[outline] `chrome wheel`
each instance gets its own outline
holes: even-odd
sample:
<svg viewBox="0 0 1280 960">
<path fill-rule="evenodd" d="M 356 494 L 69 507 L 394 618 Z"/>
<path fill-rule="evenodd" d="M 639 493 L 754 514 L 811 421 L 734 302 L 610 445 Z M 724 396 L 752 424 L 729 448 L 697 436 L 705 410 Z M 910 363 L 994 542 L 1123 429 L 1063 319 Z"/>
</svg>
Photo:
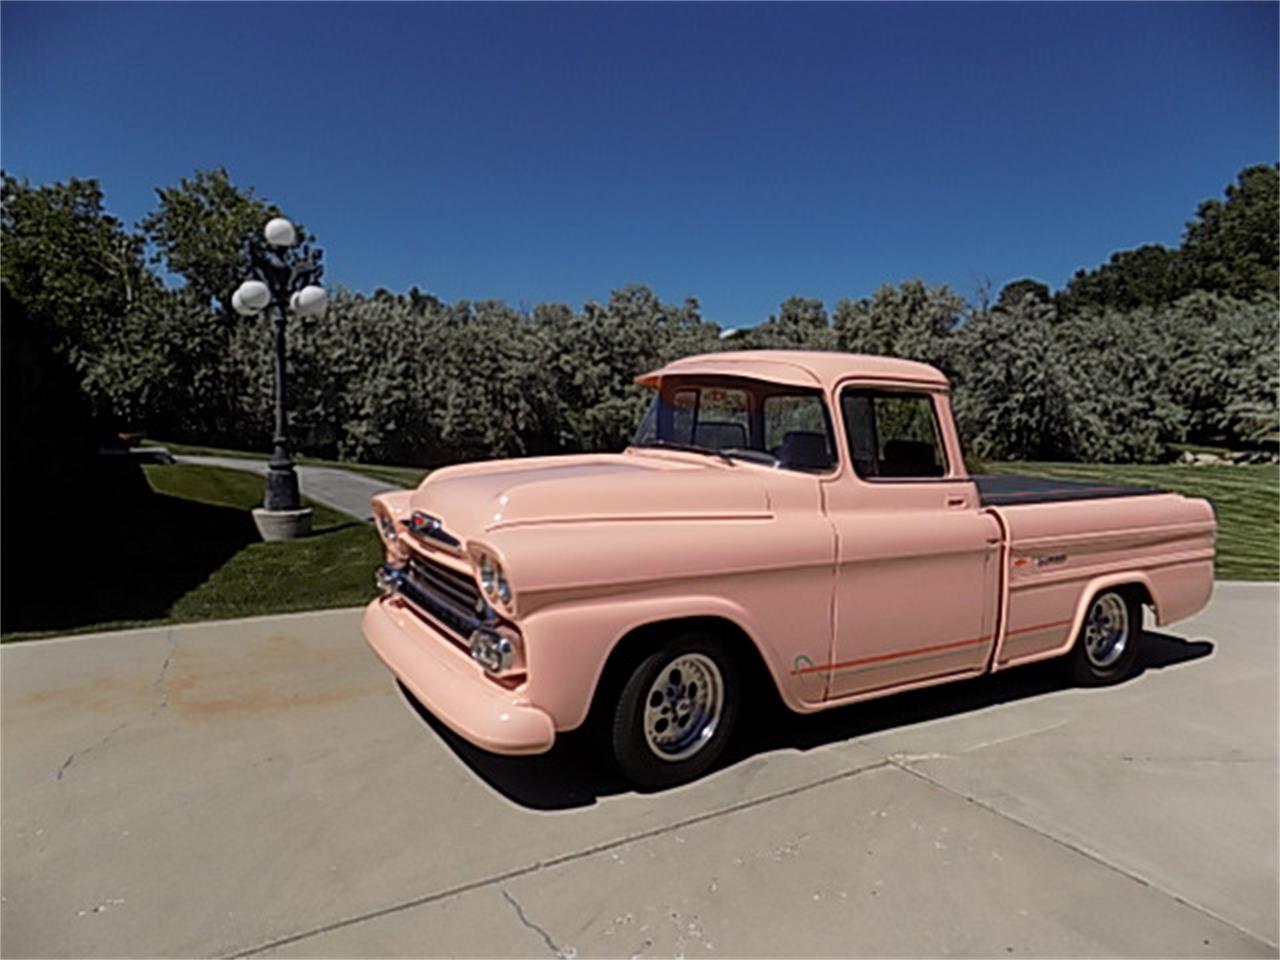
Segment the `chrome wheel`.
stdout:
<svg viewBox="0 0 1280 960">
<path fill-rule="evenodd" d="M 1129 641 L 1130 626 L 1127 606 L 1122 597 L 1115 593 L 1106 593 L 1096 599 L 1090 608 L 1086 618 L 1084 638 L 1085 652 L 1091 664 L 1099 668 L 1109 667 L 1122 657 Z"/>
<path fill-rule="evenodd" d="M 720 671 L 712 659 L 700 653 L 684 653 L 666 665 L 652 683 L 646 696 L 643 721 L 645 740 L 652 753 L 663 760 L 678 761 L 696 754 L 714 735 L 721 718 L 724 701 L 724 686 Z"/>
</svg>

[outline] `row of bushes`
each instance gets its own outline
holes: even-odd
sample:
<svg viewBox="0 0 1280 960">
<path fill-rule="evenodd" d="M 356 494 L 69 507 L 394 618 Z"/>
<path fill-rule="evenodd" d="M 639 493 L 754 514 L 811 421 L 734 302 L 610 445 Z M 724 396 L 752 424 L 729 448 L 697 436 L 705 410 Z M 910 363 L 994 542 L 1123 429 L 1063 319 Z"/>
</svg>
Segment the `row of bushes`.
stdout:
<svg viewBox="0 0 1280 960">
<path fill-rule="evenodd" d="M 629 287 L 579 310 L 552 303 L 522 313 L 500 302 L 446 304 L 428 295 L 337 292 L 325 317 L 312 322 L 289 321 L 291 434 L 299 450 L 316 456 L 429 465 L 466 459 L 619 448 L 625 444 L 646 402 L 633 377 L 679 356 L 722 349 L 791 348 L 876 353 L 921 359 L 941 367 L 955 383 L 957 417 L 970 451 L 984 458 L 1055 458 L 1106 461 L 1155 461 L 1177 442 L 1257 443 L 1276 435 L 1280 324 L 1276 299 L 1239 300 L 1196 292 L 1168 306 L 1088 311 L 1059 318 L 1054 305 L 1032 296 L 977 309 L 948 289 L 913 281 L 881 288 L 869 299 L 840 301 L 830 315 L 820 301 L 792 297 L 766 323 L 728 338 L 701 317 L 696 301 L 666 305 L 645 287 Z M 214 445 L 268 447 L 272 409 L 270 340 L 264 321 L 226 317 L 179 290 L 145 298 L 82 365 L 85 388 L 101 410 L 113 411 L 119 423 L 160 436 Z"/>
<path fill-rule="evenodd" d="M 580 309 L 552 303 L 521 313 L 500 302 L 446 304 L 415 289 L 404 295 L 338 292 L 326 317 L 290 331 L 292 434 L 302 451 L 320 455 L 429 464 L 472 458 L 621 447 L 644 405 L 632 377 L 678 356 L 727 348 L 786 347 L 885 354 L 926 360 L 944 369 L 955 383 L 957 412 L 970 449 L 983 457 L 1054 457 L 1097 460 L 1158 460 L 1174 442 L 1255 443 L 1276 436 L 1280 167 L 1260 164 L 1241 171 L 1221 200 L 1200 203 L 1177 250 L 1148 246 L 1118 253 L 1095 271 L 1082 271 L 1058 294 L 1030 277 L 1008 283 L 994 304 L 968 304 L 951 290 L 914 281 L 882 288 L 869 298 L 839 301 L 829 313 L 823 302 L 793 296 L 768 320 L 730 339 L 701 317 L 697 301 L 666 305 L 645 287 L 630 287 Z M 100 422 L 205 444 L 266 447 L 270 430 L 272 364 L 264 321 L 241 319 L 228 308 L 232 290 L 243 275 L 239 245 L 279 210 L 214 169 L 158 192 L 158 207 L 132 231 L 105 210 L 102 189 L 93 179 L 34 186 L 8 175 L 0 176 L 0 283 L 41 329 L 54 355 L 80 379 Z M 186 285 L 170 291 L 153 267 L 161 262 Z"/>
</svg>

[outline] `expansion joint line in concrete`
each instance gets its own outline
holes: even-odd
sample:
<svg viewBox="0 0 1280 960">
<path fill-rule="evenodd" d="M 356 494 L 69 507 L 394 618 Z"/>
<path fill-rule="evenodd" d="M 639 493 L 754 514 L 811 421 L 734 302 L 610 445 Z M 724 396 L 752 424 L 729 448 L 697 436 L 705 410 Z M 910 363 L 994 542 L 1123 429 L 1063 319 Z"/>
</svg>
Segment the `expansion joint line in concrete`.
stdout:
<svg viewBox="0 0 1280 960">
<path fill-rule="evenodd" d="M 798 786 L 689 817 L 668 825 L 628 835 L 443 890 L 406 900 L 234 952 L 219 954 L 234 960 L 257 955 L 344 928 L 517 879 L 547 869 L 620 848 L 712 820 L 742 812 L 795 796 L 875 770 L 893 766 L 887 759 L 845 770 Z"/>
<path fill-rule="evenodd" d="M 1098 853 L 1047 832 L 996 807 L 976 797 L 954 789 L 918 769 L 891 757 L 886 760 L 889 765 L 951 795 L 973 804 L 1015 825 L 1031 832 L 1126 878 L 1170 898 L 1188 908 L 1230 928 L 1247 938 L 1255 941 L 1274 951 L 1278 946 L 1254 932 L 1246 929 L 1200 904 L 1194 902 L 1144 877 L 1108 860 Z"/>
</svg>

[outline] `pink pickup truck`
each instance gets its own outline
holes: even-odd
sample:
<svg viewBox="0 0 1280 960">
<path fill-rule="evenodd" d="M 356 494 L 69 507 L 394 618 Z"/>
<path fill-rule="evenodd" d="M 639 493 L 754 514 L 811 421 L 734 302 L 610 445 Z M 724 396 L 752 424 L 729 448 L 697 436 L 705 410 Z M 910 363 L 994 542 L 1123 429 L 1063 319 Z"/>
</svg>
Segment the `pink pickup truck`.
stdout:
<svg viewBox="0 0 1280 960">
<path fill-rule="evenodd" d="M 1200 611 L 1211 597 L 1216 522 L 1209 502 L 1150 489 L 967 474 L 951 414 L 947 379 L 931 366 L 897 359 L 827 353 L 752 351 L 688 357 L 637 379 L 655 394 L 631 445 L 622 452 L 474 463 L 437 470 L 416 490 L 382 494 L 372 502 L 388 558 L 376 575 L 383 594 L 368 606 L 362 626 L 370 646 L 416 698 L 454 731 L 481 748 L 507 755 L 548 751 L 559 733 L 590 724 L 624 775 L 643 787 L 670 785 L 701 775 L 724 749 L 747 697 L 775 694 L 794 711 L 810 712 L 1061 656 L 1077 683 L 1106 684 L 1125 678 L 1136 661 L 1145 604 L 1163 625 Z"/>
</svg>

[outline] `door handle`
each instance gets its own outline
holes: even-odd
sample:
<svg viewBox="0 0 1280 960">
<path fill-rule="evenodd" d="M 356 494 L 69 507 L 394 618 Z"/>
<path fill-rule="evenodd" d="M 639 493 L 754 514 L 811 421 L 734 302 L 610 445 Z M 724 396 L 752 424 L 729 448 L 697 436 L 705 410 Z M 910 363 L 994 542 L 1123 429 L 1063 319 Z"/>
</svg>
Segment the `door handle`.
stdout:
<svg viewBox="0 0 1280 960">
<path fill-rule="evenodd" d="M 946 506 L 953 509 L 966 507 L 967 503 L 967 498 L 963 496 L 950 496 L 946 498 Z"/>
</svg>

